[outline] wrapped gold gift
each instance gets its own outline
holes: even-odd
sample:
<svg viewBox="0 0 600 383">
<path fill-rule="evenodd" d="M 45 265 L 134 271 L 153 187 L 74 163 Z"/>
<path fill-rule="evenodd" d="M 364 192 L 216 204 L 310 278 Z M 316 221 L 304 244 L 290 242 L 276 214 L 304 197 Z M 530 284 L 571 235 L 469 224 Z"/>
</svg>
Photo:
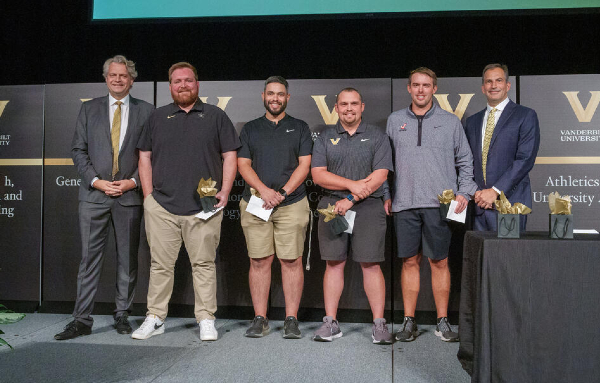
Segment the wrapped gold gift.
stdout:
<svg viewBox="0 0 600 383">
<path fill-rule="evenodd" d="M 523 215 L 530 214 L 532 210 L 524 204 L 518 202 L 513 205 L 510 203 L 504 193 L 505 192 L 501 192 L 500 199 L 495 201 L 495 206 L 497 211 L 501 214 L 519 214 Z"/>
<path fill-rule="evenodd" d="M 573 226 L 572 203 L 569 195 L 562 196 L 557 192 L 548 194 L 548 201 L 550 210 L 549 221 L 549 232 L 551 238 L 572 239 L 573 237 Z"/>
<path fill-rule="evenodd" d="M 324 209 L 318 209 L 319 213 L 324 216 L 324 222 L 328 225 L 335 235 L 341 234 L 346 230 L 347 230 L 349 226 L 347 220 L 343 217 L 334 212 L 335 205 L 328 204 L 328 207 Z"/>
<path fill-rule="evenodd" d="M 438 199 L 440 202 L 440 208 L 439 210 L 441 219 L 444 221 L 450 221 L 447 217 L 448 212 L 450 208 L 450 205 L 451 201 L 455 200 L 455 194 L 454 194 L 452 189 L 448 189 L 443 191 L 442 195 L 437 195 Z"/>
<path fill-rule="evenodd" d="M 216 181 L 213 181 L 211 177 L 208 178 L 210 179 L 206 180 L 203 178 L 199 181 L 197 191 L 200 197 L 202 208 L 205 213 L 208 213 L 216 210 L 215 206 L 218 203 L 215 197 L 217 193 L 216 185 Z"/>
<path fill-rule="evenodd" d="M 513 205 L 509 202 L 503 191 L 500 193 L 500 199 L 495 201 L 495 205 L 496 209 L 499 213 L 497 219 L 498 238 L 520 238 L 520 219 L 519 215 L 523 215 L 531 213 L 531 209 L 522 203 L 516 203 Z"/>
</svg>

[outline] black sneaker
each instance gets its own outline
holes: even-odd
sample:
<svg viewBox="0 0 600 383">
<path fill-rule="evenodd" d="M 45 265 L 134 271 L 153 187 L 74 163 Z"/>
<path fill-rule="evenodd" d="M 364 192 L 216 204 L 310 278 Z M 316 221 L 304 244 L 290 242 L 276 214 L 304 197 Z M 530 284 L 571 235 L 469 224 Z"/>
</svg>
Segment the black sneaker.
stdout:
<svg viewBox="0 0 600 383">
<path fill-rule="evenodd" d="M 132 333 L 132 328 L 128 320 L 128 315 L 129 314 L 125 313 L 119 317 L 115 319 L 115 321 L 114 326 L 119 334 L 128 334 Z"/>
<path fill-rule="evenodd" d="M 441 340 L 448 342 L 455 342 L 459 340 L 459 333 L 452 331 L 452 330 L 447 317 L 438 318 L 438 322 L 436 328 L 435 335 L 441 338 Z"/>
<path fill-rule="evenodd" d="M 252 325 L 248 329 L 245 334 L 246 337 L 257 338 L 262 337 L 267 334 L 268 334 L 270 329 L 268 323 L 268 319 L 262 316 L 256 316 L 253 320 Z"/>
<path fill-rule="evenodd" d="M 415 321 L 414 317 L 410 317 L 406 316 L 403 322 L 402 329 L 396 333 L 395 337 L 397 341 L 405 342 L 409 342 L 415 340 L 419 333 L 417 325 Z"/>
<path fill-rule="evenodd" d="M 57 334 L 53 337 L 57 340 L 66 340 L 75 338 L 82 335 L 91 335 L 91 327 L 84 324 L 84 323 L 74 320 L 67 324 L 63 332 Z"/>
<path fill-rule="evenodd" d="M 299 330 L 298 323 L 297 319 L 293 316 L 289 316 L 285 318 L 284 325 L 284 333 L 283 338 L 290 339 L 300 339 L 301 337 L 301 331 Z"/>
</svg>

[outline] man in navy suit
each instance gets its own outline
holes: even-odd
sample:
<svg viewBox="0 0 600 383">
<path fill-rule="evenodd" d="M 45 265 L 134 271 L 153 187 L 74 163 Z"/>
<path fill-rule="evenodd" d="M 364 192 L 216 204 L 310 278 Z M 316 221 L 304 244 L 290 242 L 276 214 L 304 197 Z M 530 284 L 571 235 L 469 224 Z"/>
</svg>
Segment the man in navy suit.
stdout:
<svg viewBox="0 0 600 383">
<path fill-rule="evenodd" d="M 474 159 L 474 178 L 479 190 L 475 193 L 475 212 L 474 229 L 481 231 L 497 231 L 497 214 L 494 203 L 502 190 L 512 204 L 519 202 L 531 208 L 532 200 L 529 173 L 534 165 L 540 142 L 540 133 L 537 115 L 535 110 L 516 104 L 507 97 L 511 86 L 507 66 L 499 64 L 488 64 L 483 71 L 482 93 L 486 96 L 488 104 L 486 108 L 467 119 L 465 129 Z M 521 215 L 520 230 L 524 232 L 526 224 L 526 215 Z"/>
<path fill-rule="evenodd" d="M 142 197 L 138 172 L 138 154 L 136 146 L 144 124 L 154 109 L 153 105 L 130 96 L 129 92 L 137 75 L 134 63 L 119 54 L 104 62 L 103 73 L 110 94 L 82 103 L 72 143 L 72 157 L 81 179 L 79 194 L 79 219 L 82 247 L 82 256 L 77 279 L 77 296 L 73 314 L 74 320 L 67 325 L 63 332 L 55 335 L 55 339 L 62 340 L 90 334 L 93 323 L 91 315 L 102 269 L 104 251 L 108 238 L 109 225 L 114 228 L 117 258 L 115 328 L 119 334 L 130 334 L 132 330 L 128 320 L 128 312 L 132 303 L 137 279 L 137 260 L 142 214 Z"/>
</svg>

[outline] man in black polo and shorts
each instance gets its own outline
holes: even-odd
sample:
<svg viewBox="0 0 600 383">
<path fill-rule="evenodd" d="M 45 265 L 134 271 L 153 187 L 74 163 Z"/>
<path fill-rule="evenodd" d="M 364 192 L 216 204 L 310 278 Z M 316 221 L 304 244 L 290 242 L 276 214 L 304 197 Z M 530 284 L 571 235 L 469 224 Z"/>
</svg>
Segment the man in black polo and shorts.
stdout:
<svg viewBox="0 0 600 383">
<path fill-rule="evenodd" d="M 249 282 L 255 313 L 255 317 L 245 336 L 254 338 L 266 335 L 270 331 L 266 314 L 271 278 L 271 267 L 275 253 L 280 260 L 284 295 L 286 304 L 286 314 L 283 338 L 292 339 L 301 337 L 297 319 L 297 314 L 302 294 L 304 279 L 302 267 L 302 257 L 306 232 L 310 214 L 304 182 L 310 169 L 312 142 L 311 134 L 307 124 L 286 114 L 285 110 L 290 96 L 287 81 L 278 75 L 266 79 L 262 98 L 266 111 L 265 115 L 246 124 L 240 134 L 242 146 L 238 153 L 238 169 L 246 183 L 243 198 L 240 202 L 241 222 L 245 237 L 250 261 Z M 257 191 L 264 202 L 263 208 L 273 210 L 267 222 L 246 211 L 251 194 L 251 187 Z"/>
<path fill-rule="evenodd" d="M 386 216 L 383 204 L 383 190 L 382 185 L 392 167 L 391 144 L 382 129 L 362 121 L 362 114 L 364 107 L 360 93 L 354 88 L 345 88 L 339 92 L 336 100 L 335 109 L 339 116 L 337 126 L 326 128 L 314 143 L 312 163 L 312 174 L 314 182 L 324 188 L 324 196 L 319 204 L 319 208 L 327 208 L 328 204 L 335 205 L 335 212 L 343 217 L 349 209 L 356 213 L 352 234 L 343 233 L 336 236 L 321 216 L 318 230 L 321 258 L 327 262 L 324 278 L 324 298 L 326 314 L 321 327 L 316 331 L 313 339 L 317 341 L 330 341 L 343 336 L 336 318 L 339 301 L 344 285 L 344 268 L 348 253 L 351 249 L 353 261 L 360 262 L 363 274 L 363 284 L 373 315 L 374 322 L 372 335 L 373 343 L 384 344 L 392 343 L 393 337 L 389 332 L 384 318 L 385 294 L 385 281 L 379 263 L 384 261 L 384 254 L 386 227 Z"/>
<path fill-rule="evenodd" d="M 386 213 L 393 214 L 397 240 L 397 254 L 402 260 L 401 284 L 405 316 L 401 330 L 395 335 L 398 341 L 413 341 L 419 334 L 414 316 L 420 287 L 420 264 L 422 255 L 428 257 L 431 268 L 432 287 L 437 313 L 437 325 L 435 334 L 445 341 L 458 341 L 458 334 L 451 329 L 447 316 L 450 287 L 450 275 L 447 258 L 451 240 L 452 232 L 447 222 L 443 221 L 440 215 L 440 206 L 437 195 L 450 188 L 456 193 L 456 213 L 462 213 L 477 187 L 473 179 L 473 162 L 470 148 L 460 121 L 455 115 L 444 110 L 432 101 L 437 88 L 437 77 L 431 69 L 421 67 L 411 72 L 407 88 L 413 101 L 409 107 L 392 113 L 388 118 L 387 132 L 393 145 L 395 164 L 394 199 L 385 201 Z"/>
</svg>

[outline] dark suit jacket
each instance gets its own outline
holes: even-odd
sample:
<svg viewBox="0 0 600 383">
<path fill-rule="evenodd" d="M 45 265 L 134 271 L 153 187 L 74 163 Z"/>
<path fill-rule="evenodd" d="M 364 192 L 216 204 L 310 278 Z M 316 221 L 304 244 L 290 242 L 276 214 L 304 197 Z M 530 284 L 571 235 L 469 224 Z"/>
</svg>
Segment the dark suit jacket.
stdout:
<svg viewBox="0 0 600 383">
<path fill-rule="evenodd" d="M 82 179 L 79 191 L 79 200 L 94 203 L 104 203 L 109 197 L 103 192 L 91 187 L 92 180 L 96 177 L 103 180 L 112 180 L 112 161 L 111 122 L 109 116 L 108 95 L 82 103 L 72 143 L 72 158 Z M 138 173 L 138 155 L 136 146 L 144 124 L 155 107 L 144 101 L 130 97 L 129 115 L 127 131 L 119 155 L 119 170 L 114 180 L 135 179 L 138 187 L 127 192 L 118 198 L 119 203 L 124 206 L 141 205 L 143 201 Z"/>
<path fill-rule="evenodd" d="M 528 174 L 534 165 L 539 147 L 540 139 L 539 124 L 536 111 L 509 101 L 501 115 L 494 130 L 490 144 L 486 168 L 487 178 L 487 183 L 484 182 L 482 166 L 482 128 L 485 109 L 467 119 L 465 128 L 466 134 L 474 157 L 474 178 L 479 190 L 495 187 L 504 192 L 509 201 L 513 203 L 520 202 L 531 208 L 532 204 L 530 181 Z M 483 210 L 477 207 L 476 214 L 482 214 Z"/>
</svg>

